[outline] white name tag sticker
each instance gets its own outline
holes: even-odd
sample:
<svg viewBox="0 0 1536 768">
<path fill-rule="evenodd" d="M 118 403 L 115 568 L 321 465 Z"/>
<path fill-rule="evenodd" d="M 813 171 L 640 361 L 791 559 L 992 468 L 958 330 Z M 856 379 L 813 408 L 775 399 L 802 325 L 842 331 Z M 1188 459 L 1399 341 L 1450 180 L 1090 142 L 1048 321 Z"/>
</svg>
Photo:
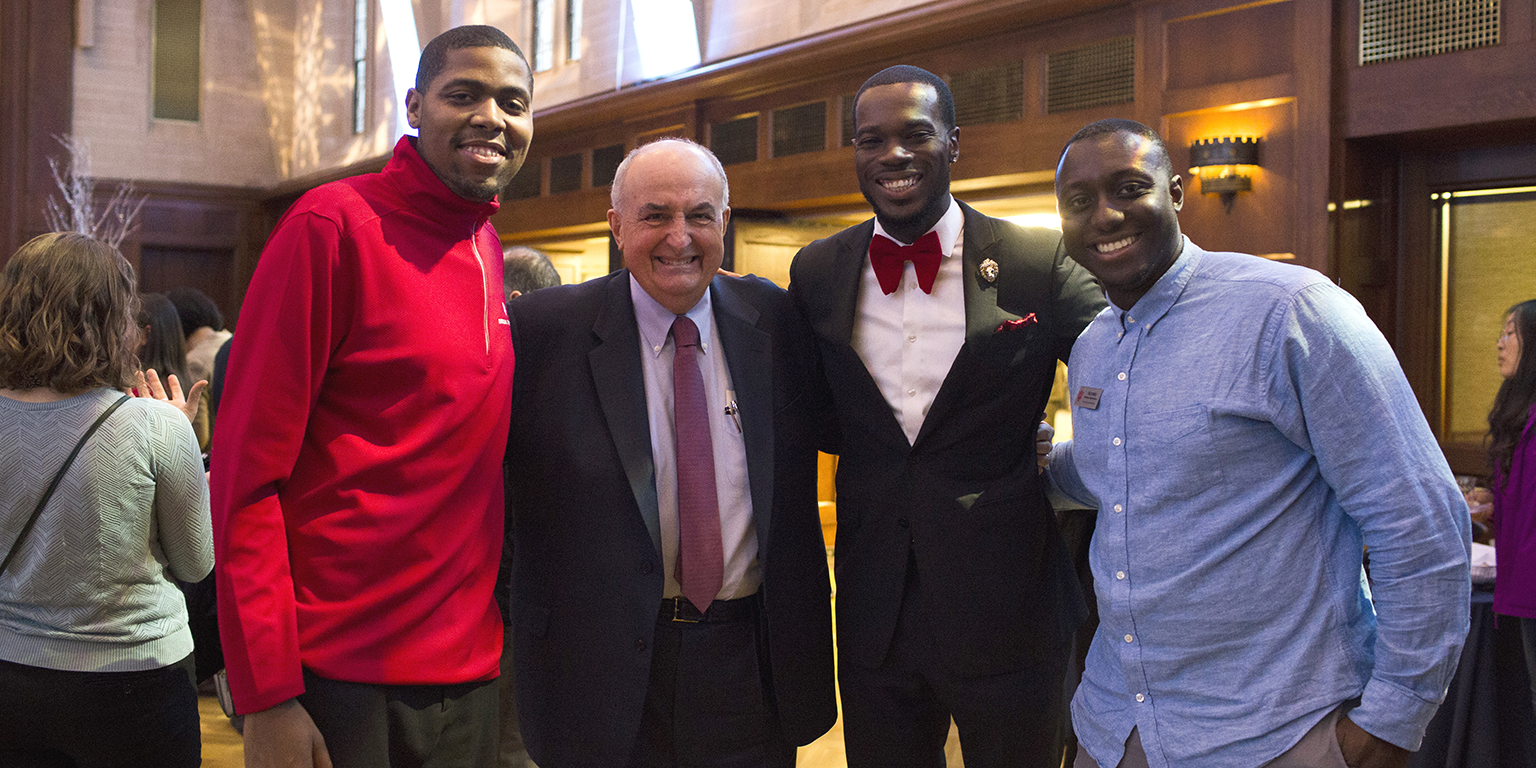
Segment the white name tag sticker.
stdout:
<svg viewBox="0 0 1536 768">
<path fill-rule="evenodd" d="M 1096 410 L 1099 404 L 1103 389 L 1084 386 L 1079 388 L 1074 400 L 1074 406 L 1091 410 Z"/>
</svg>

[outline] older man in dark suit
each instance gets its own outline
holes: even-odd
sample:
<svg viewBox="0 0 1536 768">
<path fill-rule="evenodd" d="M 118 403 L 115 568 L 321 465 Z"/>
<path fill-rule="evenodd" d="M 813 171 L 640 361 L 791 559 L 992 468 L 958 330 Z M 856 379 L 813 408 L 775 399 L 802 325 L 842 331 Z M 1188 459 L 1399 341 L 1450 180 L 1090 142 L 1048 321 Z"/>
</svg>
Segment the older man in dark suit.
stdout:
<svg viewBox="0 0 1536 768">
<path fill-rule="evenodd" d="M 872 76 L 855 97 L 855 160 L 861 188 L 877 218 L 805 247 L 793 262 L 790 291 L 815 334 L 836 408 L 836 426 L 824 438 L 824 449 L 839 453 L 837 562 L 839 669 L 847 750 L 850 768 L 941 767 L 949 718 L 954 717 L 966 766 L 1056 766 L 1061 759 L 1062 679 L 1071 634 L 1084 614 L 1083 599 L 1036 472 L 1034 438 L 1052 383 L 1056 360 L 1065 360 L 1078 333 L 1105 304 L 1092 278 L 1061 253 L 1056 231 L 1024 228 L 984 216 L 951 198 L 948 167 L 959 155 L 952 99 L 942 79 L 916 67 L 898 66 Z"/>
<path fill-rule="evenodd" d="M 718 276 L 729 209 L 725 173 L 709 150 L 690 142 L 666 139 L 634 150 L 616 173 L 609 222 L 626 268 L 587 283 L 538 291 L 509 302 L 517 364 L 507 465 L 513 530 L 512 614 L 519 708 L 529 753 L 540 766 L 794 766 L 796 746 L 814 740 L 835 721 L 828 575 L 816 507 L 813 405 L 820 387 L 808 331 L 784 292 L 763 279 Z"/>
</svg>

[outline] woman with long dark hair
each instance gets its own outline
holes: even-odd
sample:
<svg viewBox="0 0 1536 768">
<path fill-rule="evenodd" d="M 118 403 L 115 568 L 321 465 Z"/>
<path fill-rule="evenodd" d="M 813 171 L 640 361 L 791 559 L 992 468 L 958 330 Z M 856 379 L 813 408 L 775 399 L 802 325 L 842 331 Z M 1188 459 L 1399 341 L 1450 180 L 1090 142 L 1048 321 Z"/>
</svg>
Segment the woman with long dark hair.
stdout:
<svg viewBox="0 0 1536 768">
<path fill-rule="evenodd" d="M 199 719 L 191 672 L 193 643 L 185 603 L 170 576 L 195 583 L 211 570 L 213 557 L 207 488 L 196 441 L 185 410 L 157 399 L 123 397 L 137 379 L 140 335 L 133 269 L 114 248 L 82 234 L 54 233 L 36 237 L 18 250 L 0 272 L 0 558 L 0 745 L 0 765 L 195 766 L 200 763 Z"/>
<path fill-rule="evenodd" d="M 1519 303 L 1509 310 L 1497 346 L 1500 372 L 1504 379 L 1489 415 L 1488 455 L 1492 467 L 1493 523 L 1497 561 L 1494 604 L 1494 612 L 1520 619 L 1528 670 L 1532 671 L 1532 702 L 1536 704 L 1536 349 L 1536 299 Z"/>
<path fill-rule="evenodd" d="M 165 294 L 158 293 L 140 293 L 140 309 L 138 313 L 138 324 L 143 333 L 143 342 L 139 350 L 140 363 L 143 368 L 155 370 L 160 379 L 167 382 L 170 375 L 177 375 L 179 383 L 187 384 L 185 339 L 181 331 L 181 322 L 174 305 Z"/>
</svg>

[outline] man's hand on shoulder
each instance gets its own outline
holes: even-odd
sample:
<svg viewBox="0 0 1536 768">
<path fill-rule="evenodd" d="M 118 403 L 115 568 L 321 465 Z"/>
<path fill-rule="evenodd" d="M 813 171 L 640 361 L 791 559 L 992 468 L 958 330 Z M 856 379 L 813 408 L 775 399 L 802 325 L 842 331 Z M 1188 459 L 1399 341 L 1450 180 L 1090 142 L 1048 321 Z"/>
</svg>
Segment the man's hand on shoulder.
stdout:
<svg viewBox="0 0 1536 768">
<path fill-rule="evenodd" d="M 1337 739 L 1346 763 L 1350 768 L 1402 768 L 1407 765 L 1410 754 L 1408 750 L 1379 738 L 1368 732 L 1356 724 L 1345 715 L 1341 715 L 1336 726 Z"/>
<path fill-rule="evenodd" d="M 333 768 L 322 736 L 305 709 L 294 698 L 270 708 L 246 715 L 244 722 L 244 744 L 245 764 L 247 768 Z"/>
</svg>

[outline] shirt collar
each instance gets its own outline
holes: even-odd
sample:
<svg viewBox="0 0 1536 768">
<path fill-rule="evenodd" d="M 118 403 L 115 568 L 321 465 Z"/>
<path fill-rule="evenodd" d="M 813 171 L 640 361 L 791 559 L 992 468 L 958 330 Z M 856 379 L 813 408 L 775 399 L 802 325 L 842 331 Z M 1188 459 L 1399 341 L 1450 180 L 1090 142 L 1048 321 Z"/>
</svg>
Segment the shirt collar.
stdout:
<svg viewBox="0 0 1536 768">
<path fill-rule="evenodd" d="M 962 231 L 964 222 L 963 214 L 956 200 L 951 196 L 950 204 L 946 212 L 929 231 L 937 233 L 944 258 L 950 256 Z M 888 234 L 883 228 L 877 215 L 874 225 L 874 235 L 883 236 L 902 245 L 911 245 L 911 243 L 903 243 L 898 239 Z"/>
<path fill-rule="evenodd" d="M 1122 309 L 1109 301 L 1109 306 L 1123 329 L 1136 324 L 1141 324 L 1148 329 L 1162 318 L 1177 300 L 1196 271 L 1202 250 L 1193 244 L 1187 236 L 1182 236 L 1182 252 L 1174 263 L 1130 309 Z"/>
<path fill-rule="evenodd" d="M 634 276 L 629 274 L 630 291 L 639 333 L 647 349 L 659 356 L 668 339 L 671 327 L 677 316 L 661 305 L 642 288 Z M 694 322 L 699 332 L 700 350 L 708 355 L 711 337 L 712 307 L 710 290 L 706 290 L 703 296 L 685 315 Z"/>
<path fill-rule="evenodd" d="M 483 203 L 465 199 L 450 190 L 428 165 L 417 149 L 414 136 L 404 134 L 396 144 L 391 159 L 382 171 L 383 175 L 392 181 L 402 196 L 427 219 L 439 222 L 445 226 L 458 227 L 468 224 L 476 226 L 495 213 L 499 207 L 499 197 Z"/>
</svg>

